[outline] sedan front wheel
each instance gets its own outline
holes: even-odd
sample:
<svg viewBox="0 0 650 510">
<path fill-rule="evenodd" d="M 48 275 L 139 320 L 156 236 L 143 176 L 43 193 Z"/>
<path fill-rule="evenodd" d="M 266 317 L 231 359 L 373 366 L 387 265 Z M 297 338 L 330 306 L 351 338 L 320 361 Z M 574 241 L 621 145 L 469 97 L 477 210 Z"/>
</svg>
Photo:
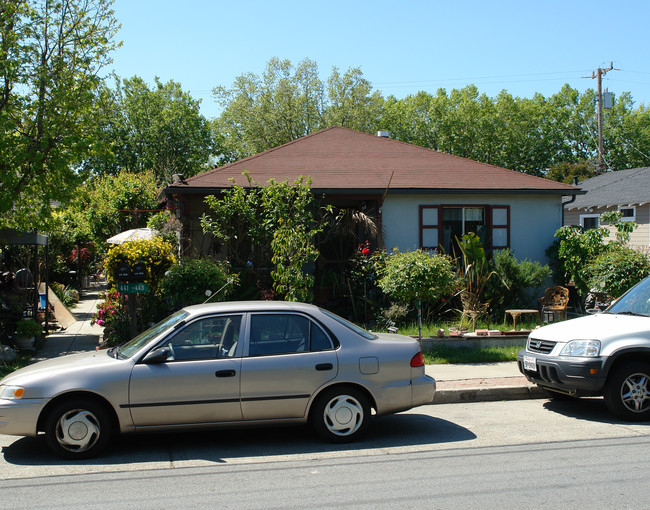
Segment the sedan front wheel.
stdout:
<svg viewBox="0 0 650 510">
<path fill-rule="evenodd" d="M 71 399 L 55 406 L 48 415 L 45 425 L 45 432 L 47 444 L 54 453 L 61 457 L 69 459 L 85 459 L 96 455 L 108 444 L 111 434 L 111 421 L 104 407 L 88 399 Z"/>
</svg>

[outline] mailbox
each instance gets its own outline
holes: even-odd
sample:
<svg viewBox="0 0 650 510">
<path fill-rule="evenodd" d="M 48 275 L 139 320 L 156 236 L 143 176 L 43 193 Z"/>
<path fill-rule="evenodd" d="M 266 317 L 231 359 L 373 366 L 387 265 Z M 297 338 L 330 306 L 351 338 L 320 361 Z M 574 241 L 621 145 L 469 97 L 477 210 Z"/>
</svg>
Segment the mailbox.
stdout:
<svg viewBox="0 0 650 510">
<path fill-rule="evenodd" d="M 116 280 L 120 282 L 128 282 L 131 278 L 132 274 L 131 267 L 127 262 L 123 262 L 118 264 L 115 274 Z"/>
<path fill-rule="evenodd" d="M 132 270 L 132 282 L 144 282 L 147 278 L 147 266 L 142 262 L 138 262 L 133 265 Z"/>
</svg>

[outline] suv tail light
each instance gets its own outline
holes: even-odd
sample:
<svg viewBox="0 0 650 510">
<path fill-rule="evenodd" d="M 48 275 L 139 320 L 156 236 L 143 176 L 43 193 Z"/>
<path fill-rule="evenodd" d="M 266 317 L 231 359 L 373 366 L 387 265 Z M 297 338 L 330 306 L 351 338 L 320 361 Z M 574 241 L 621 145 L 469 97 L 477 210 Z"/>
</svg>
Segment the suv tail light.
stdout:
<svg viewBox="0 0 650 510">
<path fill-rule="evenodd" d="M 411 360 L 410 365 L 412 367 L 423 367 L 425 364 L 423 353 L 421 351 L 416 354 L 416 356 L 415 354 Z"/>
</svg>

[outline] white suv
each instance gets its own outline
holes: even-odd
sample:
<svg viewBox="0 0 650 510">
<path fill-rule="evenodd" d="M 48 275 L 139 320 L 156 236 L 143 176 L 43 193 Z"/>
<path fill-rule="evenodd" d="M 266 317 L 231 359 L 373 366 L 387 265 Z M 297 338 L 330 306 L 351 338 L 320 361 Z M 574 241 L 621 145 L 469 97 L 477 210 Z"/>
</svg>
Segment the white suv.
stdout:
<svg viewBox="0 0 650 510">
<path fill-rule="evenodd" d="M 526 347 L 518 353 L 518 367 L 527 379 L 555 395 L 588 396 L 603 395 L 607 406 L 612 412 L 624 419 L 634 421 L 650 420 L 650 278 L 646 278 L 626 293 L 605 311 L 601 313 L 549 325 L 531 332 Z"/>
</svg>

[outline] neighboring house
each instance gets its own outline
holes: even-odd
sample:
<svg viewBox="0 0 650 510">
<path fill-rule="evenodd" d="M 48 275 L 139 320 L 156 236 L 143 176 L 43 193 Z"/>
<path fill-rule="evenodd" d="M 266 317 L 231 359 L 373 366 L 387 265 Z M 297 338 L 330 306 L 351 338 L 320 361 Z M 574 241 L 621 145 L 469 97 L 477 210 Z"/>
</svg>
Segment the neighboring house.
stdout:
<svg viewBox="0 0 650 510">
<path fill-rule="evenodd" d="M 373 241 L 373 248 L 384 247 L 389 250 L 438 249 L 450 252 L 455 238 L 471 231 L 479 235 L 488 249 L 511 248 L 519 259 L 546 261 L 545 250 L 553 243 L 555 231 L 562 225 L 562 198 L 580 193 L 576 187 L 389 139 L 384 131 L 376 136 L 339 127 L 331 127 L 247 158 L 171 184 L 164 191 L 171 205 L 180 208 L 178 215 L 184 225 L 183 235 L 190 240 L 192 253 L 207 253 L 211 242 L 201 232 L 199 218 L 207 210 L 202 198 L 232 187 L 231 178 L 240 186 L 249 186 L 242 173 L 245 169 L 262 186 L 272 178 L 280 182 L 288 177 L 292 183 L 299 176 L 311 177 L 313 192 L 336 206 L 359 209 L 377 217 L 384 236 Z"/>
<path fill-rule="evenodd" d="M 575 201 L 565 204 L 564 225 L 579 225 L 588 229 L 600 226 L 600 214 L 609 211 L 620 211 L 623 215 L 623 220 L 636 222 L 638 226 L 630 236 L 630 247 L 647 250 L 650 245 L 650 167 L 630 169 L 608 172 L 584 181 L 578 185 L 587 193 L 576 197 Z M 611 234 L 610 239 L 616 238 Z"/>
</svg>

